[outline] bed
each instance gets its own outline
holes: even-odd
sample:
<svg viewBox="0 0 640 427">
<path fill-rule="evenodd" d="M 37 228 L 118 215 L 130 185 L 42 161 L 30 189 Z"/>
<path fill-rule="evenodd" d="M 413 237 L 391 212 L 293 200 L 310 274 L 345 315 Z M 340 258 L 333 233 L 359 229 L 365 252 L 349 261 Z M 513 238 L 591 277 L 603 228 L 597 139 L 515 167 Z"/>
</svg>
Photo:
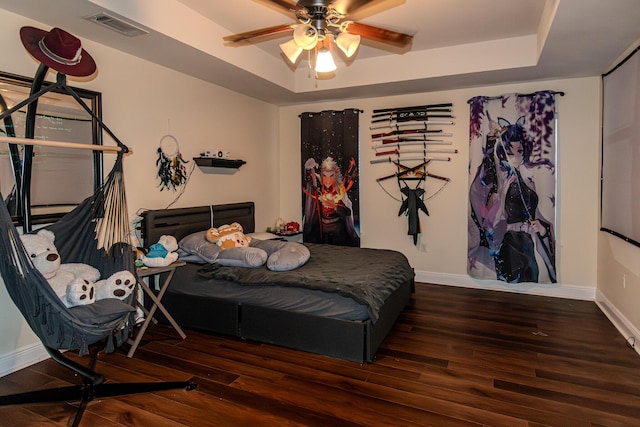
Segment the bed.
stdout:
<svg viewBox="0 0 640 427">
<path fill-rule="evenodd" d="M 375 354 L 402 311 L 410 302 L 414 287 L 414 273 L 406 258 L 398 252 L 379 249 L 353 248 L 304 243 L 311 253 L 308 263 L 290 272 L 271 272 L 265 267 L 260 267 L 268 275 L 262 283 L 247 282 L 239 268 L 190 263 L 177 269 L 162 300 L 164 305 L 178 323 L 184 328 L 219 333 L 362 363 L 373 361 Z M 186 237 L 213 227 L 236 222 L 242 225 L 245 234 L 255 231 L 254 202 L 229 204 L 147 211 L 142 214 L 141 233 L 146 246 L 156 243 L 162 235 L 172 235 L 179 241 Z M 321 269 L 325 269 L 338 290 L 330 292 L 321 286 L 323 280 L 318 274 Z M 247 275 L 258 274 L 258 269 L 245 269 Z M 356 295 L 348 294 L 349 289 L 356 289 Z M 381 265 L 391 262 L 388 268 Z M 230 278 L 235 278 L 241 282 L 236 283 Z"/>
</svg>

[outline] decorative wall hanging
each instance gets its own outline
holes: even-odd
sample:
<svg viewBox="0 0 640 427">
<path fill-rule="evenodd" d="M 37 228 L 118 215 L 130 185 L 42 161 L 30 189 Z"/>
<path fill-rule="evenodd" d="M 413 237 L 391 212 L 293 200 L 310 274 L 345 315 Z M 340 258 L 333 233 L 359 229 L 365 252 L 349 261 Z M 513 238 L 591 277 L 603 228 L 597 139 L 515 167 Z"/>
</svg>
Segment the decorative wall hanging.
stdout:
<svg viewBox="0 0 640 427">
<path fill-rule="evenodd" d="M 481 279 L 497 279 L 510 283 L 529 282 L 556 283 L 555 248 L 555 200 L 556 124 L 554 92 L 543 91 L 525 95 L 510 94 L 495 98 L 478 96 L 470 100 L 469 224 L 468 275 Z"/>
<path fill-rule="evenodd" d="M 433 156 L 433 154 L 457 154 L 457 149 L 440 147 L 453 144 L 444 138 L 451 137 L 452 133 L 445 133 L 439 126 L 452 125 L 453 121 L 444 119 L 452 119 L 452 103 L 427 105 L 373 110 L 371 130 L 376 132 L 371 135 L 372 147 L 375 151 L 376 159 L 370 161 L 371 164 L 388 163 L 395 166 L 397 172 L 378 178 L 376 181 L 389 196 L 402 203 L 398 215 L 408 216 L 408 235 L 412 236 L 413 243 L 417 244 L 421 228 L 419 212 L 429 215 L 425 200 L 435 197 L 451 179 L 427 172 L 427 166 L 433 161 L 450 161 L 450 156 Z M 396 179 L 400 193 L 399 198 L 392 195 L 381 183 L 392 178 Z M 427 178 L 434 178 L 443 184 L 429 196 L 424 186 Z"/>
<path fill-rule="evenodd" d="M 174 136 L 167 134 L 162 137 L 158 149 L 158 158 L 156 164 L 158 169 L 157 176 L 160 180 L 161 192 L 165 189 L 171 189 L 175 191 L 181 186 L 186 183 L 187 177 L 187 173 L 184 164 L 188 162 L 183 159 L 180 151 L 178 141 Z"/>
<path fill-rule="evenodd" d="M 343 111 L 325 111 L 317 113 L 304 113 L 300 115 L 301 121 L 302 178 L 303 240 L 308 242 L 360 247 L 359 226 L 359 194 L 357 161 L 358 157 L 359 110 L 348 109 Z"/>
</svg>

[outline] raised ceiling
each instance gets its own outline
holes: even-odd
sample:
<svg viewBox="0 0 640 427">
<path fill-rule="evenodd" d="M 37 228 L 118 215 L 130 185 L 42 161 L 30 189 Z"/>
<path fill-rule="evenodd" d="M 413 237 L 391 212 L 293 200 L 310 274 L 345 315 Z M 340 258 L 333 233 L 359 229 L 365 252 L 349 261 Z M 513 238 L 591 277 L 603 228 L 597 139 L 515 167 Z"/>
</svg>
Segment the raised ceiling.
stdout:
<svg viewBox="0 0 640 427">
<path fill-rule="evenodd" d="M 292 16 L 262 0 L 2 0 L 0 7 L 40 22 L 46 27 L 61 27 L 81 38 L 89 39 L 193 76 L 277 105 L 284 105 L 338 99 L 380 96 L 522 81 L 601 75 L 630 45 L 640 38 L 640 0 L 381 0 L 351 17 L 361 22 L 411 34 L 415 37 L 409 50 L 400 51 L 378 43 L 364 40 L 358 52 L 350 61 L 336 53 L 338 69 L 331 79 L 315 79 L 304 58 L 293 68 L 282 56 L 277 44 L 289 39 L 287 35 L 242 46 L 224 45 L 223 36 L 269 26 L 295 22 Z M 106 12 L 148 31 L 145 36 L 127 37 L 88 21 L 83 18 L 99 12 Z"/>
</svg>

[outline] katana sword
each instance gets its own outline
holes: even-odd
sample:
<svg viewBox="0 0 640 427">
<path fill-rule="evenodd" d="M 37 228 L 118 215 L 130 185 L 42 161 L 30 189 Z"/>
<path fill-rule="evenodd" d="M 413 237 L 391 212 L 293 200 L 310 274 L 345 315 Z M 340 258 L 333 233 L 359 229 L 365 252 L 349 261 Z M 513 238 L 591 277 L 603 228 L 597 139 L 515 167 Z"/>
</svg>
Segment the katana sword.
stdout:
<svg viewBox="0 0 640 427">
<path fill-rule="evenodd" d="M 451 180 L 450 178 L 438 175 L 437 175 L 427 172 L 427 176 L 433 178 L 449 182 Z"/>
<path fill-rule="evenodd" d="M 452 107 L 453 103 L 444 103 L 442 104 L 435 104 L 416 106 L 402 107 L 398 107 L 381 109 L 377 109 L 373 110 L 374 114 L 380 113 L 400 111 L 421 110 L 426 110 L 436 108 L 443 108 Z"/>
<path fill-rule="evenodd" d="M 384 125 L 370 126 L 370 130 L 382 129 L 386 129 L 390 128 L 393 129 L 397 129 L 402 127 L 417 126 L 418 124 L 422 125 L 426 130 L 427 125 L 452 125 L 455 123 L 452 121 L 438 121 L 426 120 L 428 121 L 415 120 L 415 123 L 397 123 L 393 121 L 389 121 L 388 124 Z M 432 132 L 437 132 L 442 130 L 432 130 Z"/>
<path fill-rule="evenodd" d="M 411 110 L 402 110 L 398 111 L 396 110 L 382 113 L 372 114 L 372 118 L 378 118 L 392 116 L 396 115 L 399 113 L 417 112 L 421 112 L 426 111 L 428 114 L 433 113 L 451 113 L 453 109 L 449 108 L 435 108 L 431 109 L 423 110 L 425 109 Z"/>
<path fill-rule="evenodd" d="M 401 141 L 419 141 L 436 140 L 430 138 L 451 137 L 452 135 L 448 133 L 436 134 L 427 134 L 421 133 L 421 134 L 413 136 L 406 134 L 393 134 L 386 136 L 377 136 L 371 140 L 375 142 L 385 141 L 385 143 L 391 143 Z"/>
<path fill-rule="evenodd" d="M 410 173 L 419 174 L 425 176 L 430 177 L 448 182 L 450 181 L 450 178 L 426 172 L 426 167 L 430 162 L 432 160 L 428 160 L 416 166 L 410 168 L 401 164 L 401 163 L 394 161 L 390 162 L 392 163 L 402 170 L 393 174 L 376 179 L 377 182 L 392 178 L 399 177 L 406 174 Z M 424 168 L 425 168 L 424 172 L 418 170 Z"/>
<path fill-rule="evenodd" d="M 422 161 L 426 160 L 435 161 L 450 161 L 452 157 L 433 157 L 431 156 L 427 157 L 419 157 L 403 158 L 400 160 L 405 161 L 418 161 L 422 160 Z M 390 157 L 386 158 L 380 159 L 375 159 L 370 161 L 371 164 L 382 163 L 396 163 L 393 161 L 397 159 Z"/>
<path fill-rule="evenodd" d="M 443 115 L 451 115 L 453 109 L 449 108 L 435 108 L 433 109 L 401 109 L 385 112 L 372 114 L 372 119 L 377 119 L 391 116 L 404 117 L 420 116 Z"/>
<path fill-rule="evenodd" d="M 404 173 L 408 170 L 416 171 L 418 169 L 422 167 L 426 167 L 429 162 L 430 164 L 430 159 L 422 164 L 411 168 L 407 168 L 409 167 L 403 165 L 398 161 L 392 161 L 392 163 L 396 165 L 399 169 L 400 168 L 404 170 L 399 173 Z M 426 175 L 434 178 L 443 180 L 448 181 L 451 179 L 443 176 L 432 174 L 426 171 Z"/>
<path fill-rule="evenodd" d="M 407 150 L 401 151 L 396 148 L 396 149 L 385 151 L 376 152 L 375 154 L 376 156 L 389 155 L 397 155 L 401 157 L 402 155 L 409 154 L 432 153 L 451 153 L 455 154 L 458 153 L 458 149 L 448 149 L 444 148 L 436 149 L 411 150 Z"/>
<path fill-rule="evenodd" d="M 452 145 L 452 141 L 421 139 L 390 139 L 388 140 L 383 140 L 380 142 L 371 144 L 373 149 L 381 148 L 383 147 L 387 149 L 394 145 L 398 147 L 409 145 L 421 145 L 419 146 L 428 145 Z"/>
<path fill-rule="evenodd" d="M 410 167 L 405 166 L 399 163 L 400 162 L 391 161 L 391 163 L 395 164 L 398 168 L 402 170 L 387 176 L 376 179 L 377 182 L 396 177 L 400 177 L 404 175 L 410 174 L 423 173 L 423 172 L 417 170 L 424 168 L 426 173 L 426 167 L 431 161 L 430 159 L 424 161 L 416 166 Z"/>
<path fill-rule="evenodd" d="M 434 118 L 456 118 L 451 114 L 431 114 L 425 111 L 410 111 L 406 112 L 400 112 L 387 115 L 384 117 L 378 118 L 371 121 L 372 123 L 376 123 L 390 121 L 405 122 L 409 121 L 424 120 L 428 120 Z"/>
<path fill-rule="evenodd" d="M 443 136 L 442 130 L 431 130 L 423 128 L 418 128 L 416 129 L 395 130 L 393 131 L 384 133 L 372 134 L 371 137 L 373 139 L 379 139 L 391 136 L 398 135 L 422 134 L 438 134 L 438 136 Z"/>
</svg>

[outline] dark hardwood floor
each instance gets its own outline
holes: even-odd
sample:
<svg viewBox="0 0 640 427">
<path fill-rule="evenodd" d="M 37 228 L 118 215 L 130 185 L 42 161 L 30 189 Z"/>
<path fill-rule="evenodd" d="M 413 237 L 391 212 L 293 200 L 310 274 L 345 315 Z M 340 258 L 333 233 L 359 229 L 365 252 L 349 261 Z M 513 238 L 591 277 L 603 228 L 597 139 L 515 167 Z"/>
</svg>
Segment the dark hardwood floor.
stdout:
<svg viewBox="0 0 640 427">
<path fill-rule="evenodd" d="M 640 426 L 640 357 L 592 302 L 578 301 L 423 284 L 418 284 L 413 305 L 402 314 L 373 363 L 363 365 L 292 350 L 187 330 L 187 339 L 181 340 L 169 326 L 152 326 L 132 359 L 126 358 L 127 345 L 113 354 L 100 354 L 97 369 L 111 382 L 169 380 L 174 381 L 191 380 L 199 385 L 195 391 L 176 390 L 91 401 L 80 425 L 84 426 L 370 426 Z M 0 379 L 0 395 L 78 382 L 70 372 L 51 361 L 44 361 Z M 74 403 L 21 405 L 0 407 L 0 425 L 12 426 L 65 425 L 75 410 Z"/>
</svg>

